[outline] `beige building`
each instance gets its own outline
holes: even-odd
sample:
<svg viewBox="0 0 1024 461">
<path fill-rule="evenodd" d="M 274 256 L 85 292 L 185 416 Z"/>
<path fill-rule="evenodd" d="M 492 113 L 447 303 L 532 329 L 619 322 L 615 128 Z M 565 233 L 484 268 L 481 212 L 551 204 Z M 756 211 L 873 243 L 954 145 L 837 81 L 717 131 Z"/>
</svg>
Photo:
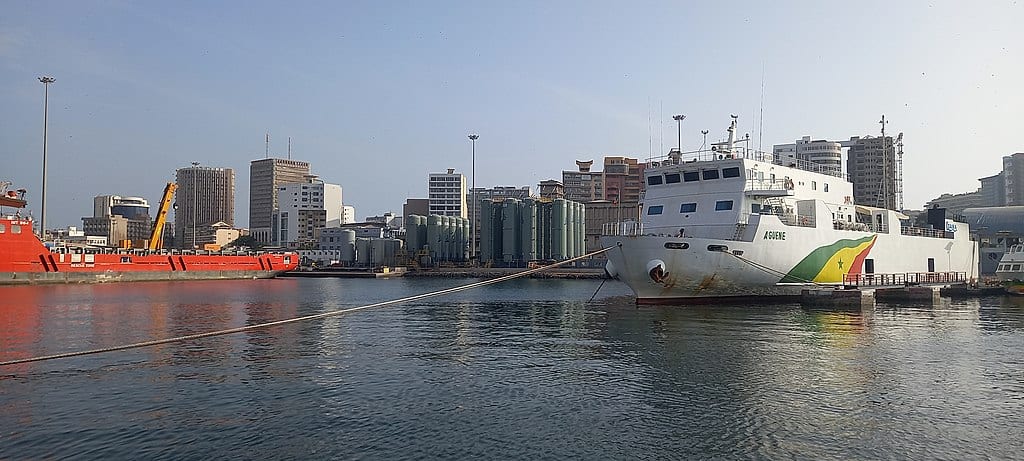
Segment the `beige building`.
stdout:
<svg viewBox="0 0 1024 461">
<path fill-rule="evenodd" d="M 249 226 L 250 234 L 261 243 L 267 244 L 271 242 L 274 227 L 273 214 L 278 208 L 278 188 L 284 184 L 304 182 L 310 173 L 310 163 L 302 161 L 276 158 L 268 158 L 251 161 L 250 166 L 250 181 Z"/>
<path fill-rule="evenodd" d="M 233 169 L 196 166 L 176 170 L 177 189 L 175 195 L 175 233 L 179 248 L 190 248 L 203 245 L 198 235 L 202 227 L 222 222 L 230 227 L 234 227 L 234 210 L 235 178 Z"/>
</svg>

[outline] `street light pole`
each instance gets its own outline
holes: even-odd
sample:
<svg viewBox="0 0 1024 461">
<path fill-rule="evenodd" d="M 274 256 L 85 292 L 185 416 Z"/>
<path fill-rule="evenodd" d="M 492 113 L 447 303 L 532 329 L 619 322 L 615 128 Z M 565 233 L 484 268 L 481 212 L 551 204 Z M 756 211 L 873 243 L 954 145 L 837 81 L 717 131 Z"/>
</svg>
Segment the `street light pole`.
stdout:
<svg viewBox="0 0 1024 461">
<path fill-rule="evenodd" d="M 681 120 L 685 119 L 685 115 L 679 114 L 672 116 L 673 120 L 677 121 L 677 150 L 682 154 L 681 147 Z"/>
<path fill-rule="evenodd" d="M 191 162 L 192 167 L 192 185 L 194 194 L 193 195 L 193 204 L 192 229 L 193 233 L 192 238 L 193 250 L 197 249 L 196 228 L 196 224 L 198 217 L 198 168 L 199 162 Z"/>
<path fill-rule="evenodd" d="M 472 262 L 476 255 L 476 231 L 478 210 L 477 209 L 478 205 L 476 201 L 475 174 L 475 143 L 479 136 L 478 134 L 471 134 L 467 136 L 471 140 L 472 148 L 472 175 L 471 196 L 472 204 L 471 209 L 473 212 L 470 217 L 471 219 L 471 234 L 470 257 L 470 261 Z"/>
<path fill-rule="evenodd" d="M 47 136 L 48 114 L 48 85 L 56 81 L 53 77 L 47 76 L 41 76 L 37 79 L 44 84 L 44 124 L 43 143 L 42 166 L 41 200 L 40 213 L 40 237 L 44 242 L 46 238 L 45 229 L 46 216 L 45 211 L 46 204 L 47 160 Z"/>
</svg>

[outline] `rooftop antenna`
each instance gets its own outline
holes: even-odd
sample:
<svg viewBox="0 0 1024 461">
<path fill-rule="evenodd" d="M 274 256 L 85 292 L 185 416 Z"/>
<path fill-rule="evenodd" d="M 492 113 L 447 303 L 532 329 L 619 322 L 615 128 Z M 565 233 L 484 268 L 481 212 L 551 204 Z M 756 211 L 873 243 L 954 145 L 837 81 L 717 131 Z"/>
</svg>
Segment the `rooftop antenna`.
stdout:
<svg viewBox="0 0 1024 461">
<path fill-rule="evenodd" d="M 270 139 L 269 134 L 269 130 L 266 134 L 265 139 L 265 158 L 269 158 L 269 143 Z"/>
<path fill-rule="evenodd" d="M 761 152 L 762 148 L 763 124 L 763 106 L 764 98 L 765 78 L 764 63 L 762 60 L 762 70 L 761 87 L 760 110 L 759 118 L 758 135 L 758 152 Z"/>
<path fill-rule="evenodd" d="M 287 154 L 289 161 L 291 158 L 291 138 L 289 135 L 288 140 L 288 146 Z"/>
</svg>

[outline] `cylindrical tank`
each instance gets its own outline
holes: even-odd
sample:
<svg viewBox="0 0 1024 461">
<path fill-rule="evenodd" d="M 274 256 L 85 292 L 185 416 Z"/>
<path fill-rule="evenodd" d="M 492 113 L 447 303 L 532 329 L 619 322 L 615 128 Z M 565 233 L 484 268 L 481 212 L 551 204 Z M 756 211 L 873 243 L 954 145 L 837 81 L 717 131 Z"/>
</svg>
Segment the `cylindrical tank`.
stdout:
<svg viewBox="0 0 1024 461">
<path fill-rule="evenodd" d="M 524 260 L 528 261 L 537 259 L 537 227 L 536 223 L 537 217 L 537 211 L 536 202 L 532 199 L 527 199 L 523 201 L 522 211 L 520 219 L 521 239 L 521 248 Z"/>
<path fill-rule="evenodd" d="M 578 227 L 579 231 L 577 236 L 578 246 L 577 244 L 578 257 L 588 252 L 586 245 L 587 230 L 586 227 L 587 222 L 586 219 L 586 208 L 584 203 L 577 203 L 578 210 Z"/>
<path fill-rule="evenodd" d="M 485 200 L 481 202 L 480 224 L 479 222 L 480 235 L 478 235 L 479 243 L 479 249 L 477 257 L 478 264 L 493 260 L 493 224 L 492 220 L 493 208 L 493 203 L 489 200 Z"/>
<path fill-rule="evenodd" d="M 440 233 L 441 231 L 441 221 L 442 217 L 439 215 L 431 215 L 427 217 L 426 233 L 427 233 L 426 243 L 429 247 L 429 254 L 432 260 L 436 262 L 440 256 L 439 254 L 442 242 Z"/>
<path fill-rule="evenodd" d="M 537 222 L 536 226 L 537 234 L 537 259 L 550 259 L 550 218 L 551 202 L 541 202 L 537 204 Z"/>
<path fill-rule="evenodd" d="M 504 263 L 509 264 L 519 259 L 520 251 L 518 251 L 519 242 L 517 236 L 517 231 L 519 224 L 519 200 L 515 199 L 505 199 L 502 205 L 502 251 L 502 259 Z"/>
<path fill-rule="evenodd" d="M 417 215 L 409 215 L 406 219 L 406 246 L 411 249 L 418 248 L 420 245 L 418 241 L 418 219 Z"/>
<path fill-rule="evenodd" d="M 359 267 L 366 267 L 370 266 L 370 239 L 364 238 L 357 238 L 355 243 L 356 253 L 356 265 Z"/>
<path fill-rule="evenodd" d="M 428 244 L 427 237 L 427 216 L 417 216 L 417 242 L 419 246 L 413 250 L 417 253 L 422 250 L 423 246 Z"/>
<path fill-rule="evenodd" d="M 566 244 L 565 255 L 567 259 L 576 256 L 576 247 L 575 249 L 576 241 L 575 237 L 576 229 L 576 213 L 575 202 L 571 201 L 566 201 Z"/>
<path fill-rule="evenodd" d="M 356 231 L 349 229 L 344 229 L 340 231 L 341 246 L 340 257 L 341 265 L 350 266 L 355 264 L 356 256 Z"/>
<path fill-rule="evenodd" d="M 382 266 L 386 255 L 385 248 L 385 239 L 371 239 L 370 244 L 370 253 L 369 258 L 371 267 Z"/>
<path fill-rule="evenodd" d="M 551 220 L 552 220 L 551 258 L 557 260 L 564 260 L 566 256 L 566 200 L 562 199 L 555 199 L 552 204 Z"/>
</svg>

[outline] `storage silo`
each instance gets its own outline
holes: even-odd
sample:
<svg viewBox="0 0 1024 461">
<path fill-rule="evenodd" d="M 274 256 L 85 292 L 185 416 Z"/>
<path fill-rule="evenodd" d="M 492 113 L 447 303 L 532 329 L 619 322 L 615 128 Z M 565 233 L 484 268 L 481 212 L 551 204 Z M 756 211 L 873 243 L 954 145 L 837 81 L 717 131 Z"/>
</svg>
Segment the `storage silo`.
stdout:
<svg viewBox="0 0 1024 461">
<path fill-rule="evenodd" d="M 551 223 L 552 234 L 551 237 L 551 259 L 560 260 L 566 259 L 566 200 L 562 199 L 556 199 L 552 202 Z"/>
<path fill-rule="evenodd" d="M 432 260 L 436 262 L 440 256 L 439 251 L 441 244 L 440 232 L 441 228 L 441 215 L 431 215 L 427 217 L 426 234 L 426 239 L 425 243 L 428 247 L 428 253 Z"/>
<path fill-rule="evenodd" d="M 479 242 L 479 250 L 477 256 L 478 263 L 493 260 L 493 221 L 492 217 L 493 211 L 493 203 L 489 200 L 481 201 L 481 209 L 479 227 L 480 227 Z"/>
<path fill-rule="evenodd" d="M 587 223 L 586 218 L 586 208 L 584 203 L 577 202 L 578 212 L 577 216 L 578 222 L 577 246 L 578 256 L 581 256 L 587 253 L 586 242 L 587 231 L 586 226 Z"/>
<path fill-rule="evenodd" d="M 521 237 L 521 248 L 524 260 L 529 261 L 537 259 L 537 204 L 535 200 L 531 199 L 527 199 L 523 201 L 520 223 Z"/>
<path fill-rule="evenodd" d="M 370 263 L 370 267 L 376 267 L 384 265 L 385 256 L 386 256 L 385 246 L 386 244 L 385 239 L 370 239 L 370 253 L 369 257 Z"/>
<path fill-rule="evenodd" d="M 407 248 L 414 249 L 420 247 L 418 240 L 418 221 L 416 215 L 410 215 L 406 217 L 406 234 L 405 239 Z M 411 251 L 411 253 L 415 253 L 415 251 Z"/>
<path fill-rule="evenodd" d="M 340 231 L 341 248 L 340 253 L 340 260 L 343 266 L 351 266 L 355 264 L 356 260 L 356 231 L 349 229 L 344 229 Z"/>
<path fill-rule="evenodd" d="M 519 225 L 519 208 L 520 202 L 516 199 L 505 199 L 502 204 L 502 261 L 508 265 L 519 259 L 521 252 L 518 247 L 520 242 L 517 236 L 517 232 Z"/>
<path fill-rule="evenodd" d="M 537 259 L 545 260 L 550 258 L 550 217 L 551 201 L 541 201 L 536 204 L 536 211 L 537 217 L 536 222 L 537 240 Z"/>
<path fill-rule="evenodd" d="M 576 241 L 575 237 L 577 224 L 576 221 L 576 211 L 575 202 L 566 200 L 566 242 L 565 257 L 568 259 L 576 256 Z"/>
<path fill-rule="evenodd" d="M 368 267 L 370 264 L 370 239 L 364 238 L 357 238 L 355 243 L 356 253 L 356 265 L 359 267 Z"/>
<path fill-rule="evenodd" d="M 471 243 L 470 241 L 474 235 L 471 232 L 471 224 L 469 218 L 465 218 L 463 221 L 463 231 L 462 254 L 463 254 L 462 261 L 469 261 L 469 257 L 470 253 L 469 251 Z"/>
</svg>

